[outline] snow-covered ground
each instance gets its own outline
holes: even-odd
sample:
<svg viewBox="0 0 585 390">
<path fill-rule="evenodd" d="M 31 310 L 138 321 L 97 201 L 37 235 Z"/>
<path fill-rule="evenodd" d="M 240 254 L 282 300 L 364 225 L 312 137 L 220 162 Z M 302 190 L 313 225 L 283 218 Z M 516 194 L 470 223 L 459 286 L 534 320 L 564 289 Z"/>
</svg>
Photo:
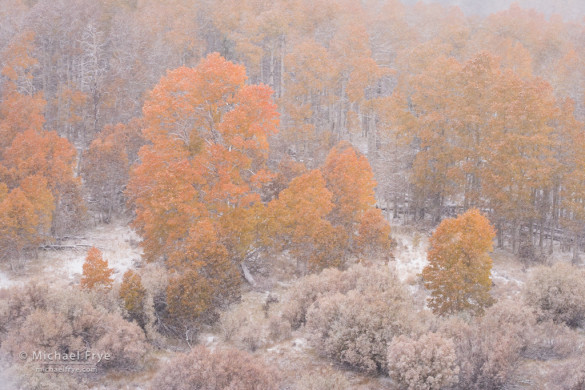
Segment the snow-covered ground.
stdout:
<svg viewBox="0 0 585 390">
<path fill-rule="evenodd" d="M 392 235 L 393 239 L 398 243 L 394 253 L 395 257 L 394 265 L 397 273 L 401 281 L 407 281 L 419 275 L 428 262 L 426 258 L 428 245 L 428 239 L 423 235 L 418 233 L 414 233 L 417 237 L 419 242 L 414 242 L 412 233 L 408 232 L 404 232 L 398 227 L 393 227 Z"/>
<path fill-rule="evenodd" d="M 8 272 L 3 270 L 0 270 L 0 288 L 6 288 L 11 286 L 16 283 L 15 281 L 10 278 Z"/>
<path fill-rule="evenodd" d="M 0 288 L 22 283 L 37 276 L 49 284 L 73 284 L 79 281 L 82 271 L 82 267 L 89 247 L 94 246 L 101 250 L 104 258 L 108 260 L 110 267 L 114 269 L 114 278 L 120 280 L 126 270 L 132 267 L 134 261 L 140 260 L 142 251 L 139 245 L 140 238 L 128 225 L 128 221 L 118 220 L 106 225 L 99 225 L 80 233 L 78 238 L 67 240 L 61 243 L 66 249 L 53 249 L 39 251 L 38 258 L 25 260 L 25 269 L 14 276 L 7 268 L 0 269 Z"/>
</svg>

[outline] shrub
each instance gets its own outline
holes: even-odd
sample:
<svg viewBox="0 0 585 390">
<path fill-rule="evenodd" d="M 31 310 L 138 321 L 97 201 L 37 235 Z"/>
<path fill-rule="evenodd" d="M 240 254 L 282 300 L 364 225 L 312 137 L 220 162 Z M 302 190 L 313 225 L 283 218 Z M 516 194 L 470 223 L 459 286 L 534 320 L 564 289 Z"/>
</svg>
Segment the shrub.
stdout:
<svg viewBox="0 0 585 390">
<path fill-rule="evenodd" d="M 565 359 L 575 354 L 579 348 L 579 336 L 576 331 L 563 324 L 555 324 L 552 320 L 548 320 L 537 325 L 534 331 L 534 335 L 523 356 L 533 359 L 545 360 L 556 359 Z"/>
<path fill-rule="evenodd" d="M 483 317 L 478 317 L 468 324 L 459 319 L 452 319 L 444 325 L 443 332 L 454 341 L 457 358 L 457 363 L 460 368 L 458 388 L 484 390 L 499 389 L 508 383 L 514 372 L 522 353 L 527 347 L 532 337 L 532 331 L 536 321 L 531 311 L 526 307 L 514 302 L 503 301 L 498 303 L 487 310 Z"/>
<path fill-rule="evenodd" d="M 219 326 L 222 337 L 224 341 L 228 342 L 232 341 L 244 324 L 245 325 L 248 321 L 248 316 L 246 312 L 238 308 L 228 311 L 221 313 L 219 322 Z"/>
<path fill-rule="evenodd" d="M 290 288 L 283 311 L 283 318 L 291 324 L 292 329 L 297 329 L 306 323 L 306 315 L 309 308 L 320 296 L 331 295 L 338 292 L 344 294 L 356 288 L 359 281 L 366 284 L 369 277 L 374 273 L 380 273 L 384 274 L 388 270 L 380 271 L 383 268 L 368 268 L 361 265 L 356 265 L 343 272 L 337 269 L 326 269 L 317 275 L 310 275 L 303 278 Z"/>
<path fill-rule="evenodd" d="M 274 316 L 269 319 L 268 327 L 269 329 L 269 338 L 274 342 L 279 342 L 283 340 L 289 339 L 291 337 L 292 331 L 290 323 L 278 317 Z"/>
<path fill-rule="evenodd" d="M 29 353 L 36 351 L 40 348 L 47 351 L 57 351 L 63 353 L 73 350 L 81 349 L 83 345 L 82 340 L 74 334 L 73 329 L 71 325 L 64 314 L 38 309 L 26 317 L 22 325 L 14 329 L 8 334 L 7 338 L 2 344 L 2 351 L 8 355 L 14 363 L 19 361 L 19 352 L 23 351 Z"/>
<path fill-rule="evenodd" d="M 255 322 L 248 322 L 240 328 L 235 341 L 238 345 L 251 352 L 255 352 L 256 350 L 265 346 L 267 339 L 265 332 L 262 326 Z"/>
<path fill-rule="evenodd" d="M 142 330 L 136 325 L 125 321 L 118 312 L 110 313 L 106 309 L 93 301 L 94 295 L 76 290 L 74 294 L 69 291 L 49 292 L 47 299 L 47 308 L 37 309 L 24 317 L 17 327 L 11 327 L 1 347 L 2 352 L 13 362 L 19 361 L 19 351 L 31 352 L 39 350 L 54 351 L 65 353 L 90 349 L 102 352 L 109 352 L 113 359 L 109 361 L 103 360 L 100 364 L 108 368 L 124 369 L 135 368 L 147 349 Z"/>
<path fill-rule="evenodd" d="M 349 382 L 341 373 L 336 372 L 332 372 L 325 375 L 316 375 L 312 373 L 303 375 L 299 381 L 295 383 L 294 390 L 348 390 L 352 387 Z"/>
<path fill-rule="evenodd" d="M 387 268 L 370 268 L 369 278 L 359 278 L 356 283 L 356 288 L 345 294 L 338 293 L 321 297 L 308 310 L 306 328 L 312 334 L 311 341 L 314 347 L 324 355 L 339 362 L 369 373 L 387 372 L 387 348 L 393 337 L 413 330 L 415 322 L 411 307 L 412 303 L 397 278 L 392 275 Z"/>
<path fill-rule="evenodd" d="M 61 373 L 36 372 L 38 364 L 27 363 L 22 365 L 14 366 L 0 374 L 0 378 L 3 388 L 9 389 L 30 390 L 51 390 L 74 389 L 85 390 L 89 388 L 81 382 L 75 376 Z"/>
<path fill-rule="evenodd" d="M 193 390 L 197 389 L 216 390 L 248 389 L 253 390 L 274 390 L 278 388 L 277 375 L 262 362 L 249 354 L 238 350 L 217 350 L 212 352 L 205 347 L 197 346 L 188 354 L 175 358 L 163 367 L 157 374 L 151 384 L 151 389 L 162 390 Z"/>
<path fill-rule="evenodd" d="M 49 289 L 46 285 L 32 282 L 22 287 L 18 286 L 5 290 L 5 296 L 0 301 L 0 344 L 10 329 L 15 328 L 22 324 L 30 314 L 36 310 L 47 308 L 48 302 Z"/>
<path fill-rule="evenodd" d="M 145 339 L 144 333 L 138 325 L 129 322 L 117 315 L 110 314 L 106 318 L 105 323 L 106 331 L 102 337 L 96 342 L 95 349 L 101 352 L 107 352 L 111 354 L 111 359 L 102 361 L 105 368 L 114 368 L 118 370 L 135 370 L 141 367 L 140 361 L 145 355 L 148 349 Z"/>
<path fill-rule="evenodd" d="M 390 375 L 403 389 L 416 390 L 439 390 L 457 383 L 459 368 L 456 363 L 455 347 L 453 341 L 435 333 L 431 333 L 421 336 L 417 341 L 404 335 L 394 338 L 388 350 L 388 366 Z"/>
<path fill-rule="evenodd" d="M 222 313 L 219 322 L 219 326 L 222 336 L 225 341 L 231 341 L 242 348 L 253 352 L 265 345 L 268 338 L 266 320 L 263 315 L 258 315 L 254 316 L 250 311 L 249 307 L 241 305 L 237 305 L 229 311 Z"/>
<path fill-rule="evenodd" d="M 585 272 L 572 265 L 564 263 L 557 263 L 551 267 L 545 267 L 543 266 L 535 268 L 525 288 L 525 296 L 528 304 L 538 310 L 539 320 L 551 320 L 557 323 L 564 323 L 572 327 L 576 327 L 583 324 L 585 317 Z"/>
<path fill-rule="evenodd" d="M 576 358 L 567 360 L 560 368 L 560 369 L 553 374 L 553 382 L 558 384 L 560 389 L 565 390 L 581 390 L 585 389 L 585 356 L 580 356 Z"/>
</svg>

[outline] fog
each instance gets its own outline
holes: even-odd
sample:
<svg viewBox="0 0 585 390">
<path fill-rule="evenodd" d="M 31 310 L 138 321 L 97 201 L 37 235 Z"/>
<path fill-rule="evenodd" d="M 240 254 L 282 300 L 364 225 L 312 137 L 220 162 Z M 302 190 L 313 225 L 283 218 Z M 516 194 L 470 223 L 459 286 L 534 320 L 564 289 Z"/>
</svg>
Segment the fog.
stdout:
<svg viewBox="0 0 585 390">
<path fill-rule="evenodd" d="M 555 14 L 561 15 L 566 20 L 578 20 L 583 18 L 585 14 L 585 2 L 578 0 L 493 0 L 489 1 L 481 0 L 439 0 L 437 1 L 422 1 L 425 3 L 438 3 L 449 6 L 459 6 L 467 15 L 475 15 L 486 16 L 492 13 L 508 9 L 514 2 L 523 8 L 532 8 L 549 16 Z M 418 1 L 408 0 L 404 0 L 402 3 L 412 5 Z"/>
</svg>

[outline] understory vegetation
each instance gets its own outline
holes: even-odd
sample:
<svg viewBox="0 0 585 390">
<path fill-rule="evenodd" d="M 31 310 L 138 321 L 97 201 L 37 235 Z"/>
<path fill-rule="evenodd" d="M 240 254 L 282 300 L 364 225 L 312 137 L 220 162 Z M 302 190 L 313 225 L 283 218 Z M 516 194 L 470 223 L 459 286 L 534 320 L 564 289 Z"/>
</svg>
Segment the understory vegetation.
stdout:
<svg viewBox="0 0 585 390">
<path fill-rule="evenodd" d="M 412 390 L 493 390 L 511 388 L 582 390 L 585 384 L 585 200 L 585 8 L 577 1 L 521 0 L 517 3 L 468 1 L 465 6 L 393 0 L 280 0 L 265 2 L 246 0 L 0 0 L 0 386 L 18 389 L 93 388 L 239 390 L 405 389 Z"/>
</svg>

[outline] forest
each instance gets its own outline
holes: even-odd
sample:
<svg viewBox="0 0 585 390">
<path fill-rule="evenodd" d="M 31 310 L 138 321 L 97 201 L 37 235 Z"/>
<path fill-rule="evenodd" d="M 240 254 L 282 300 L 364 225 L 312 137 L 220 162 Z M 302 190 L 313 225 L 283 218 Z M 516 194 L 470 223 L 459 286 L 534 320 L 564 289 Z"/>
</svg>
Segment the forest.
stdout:
<svg viewBox="0 0 585 390">
<path fill-rule="evenodd" d="M 421 1 L 371 0 L 0 0 L 0 388 L 12 389 L 341 390 L 585 389 L 585 4 L 578 0 Z"/>
</svg>

